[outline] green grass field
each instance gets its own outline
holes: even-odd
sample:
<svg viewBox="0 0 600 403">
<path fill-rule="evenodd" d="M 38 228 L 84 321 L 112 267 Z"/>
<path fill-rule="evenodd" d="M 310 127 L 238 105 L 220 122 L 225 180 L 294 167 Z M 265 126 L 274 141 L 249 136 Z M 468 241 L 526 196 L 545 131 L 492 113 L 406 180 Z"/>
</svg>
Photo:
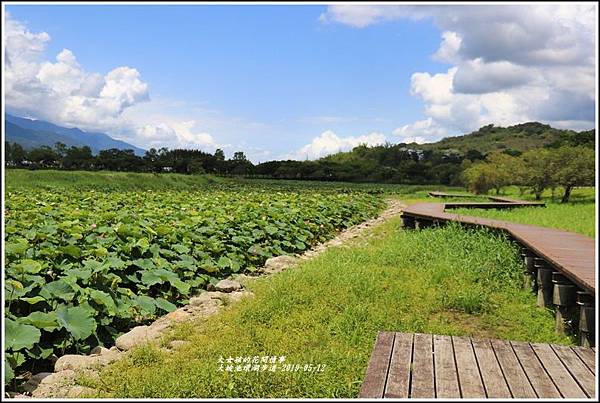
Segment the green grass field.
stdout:
<svg viewBox="0 0 600 403">
<path fill-rule="evenodd" d="M 482 230 L 464 230 L 456 226 L 418 231 L 403 231 L 399 219 L 392 219 L 349 248 L 332 248 L 322 255 L 295 268 L 269 278 L 254 280 L 248 287 L 256 294 L 255 298 L 230 307 L 224 312 L 203 322 L 180 326 L 168 339 L 189 340 L 189 346 L 170 355 L 151 347 L 140 348 L 127 359 L 105 369 L 98 382 L 83 378 L 82 383 L 101 389 L 101 396 L 120 397 L 233 397 L 346 397 L 357 397 L 377 331 L 385 330 L 485 337 L 543 342 L 571 343 L 554 332 L 554 319 L 552 313 L 536 307 L 534 294 L 521 290 L 521 265 L 516 247 L 501 236 Z M 284 356 L 289 363 L 326 365 L 322 373 L 255 373 L 218 371 L 218 357 L 256 356 Z"/>
<path fill-rule="evenodd" d="M 172 173 L 165 173 L 157 174 L 101 171 L 95 172 L 83 171 L 39 170 L 7 169 L 5 175 L 6 191 L 25 189 L 70 189 L 112 191 L 159 190 L 197 190 L 209 187 L 222 187 L 229 188 L 236 185 L 249 186 L 280 191 L 304 191 L 308 190 L 329 191 L 360 191 L 364 192 L 427 198 L 427 192 L 432 190 L 432 186 L 426 185 L 384 184 L 335 182 L 231 178 L 219 177 L 208 175 L 188 175 Z M 434 190 L 445 191 L 455 193 L 460 192 L 462 188 L 435 185 Z"/>
</svg>

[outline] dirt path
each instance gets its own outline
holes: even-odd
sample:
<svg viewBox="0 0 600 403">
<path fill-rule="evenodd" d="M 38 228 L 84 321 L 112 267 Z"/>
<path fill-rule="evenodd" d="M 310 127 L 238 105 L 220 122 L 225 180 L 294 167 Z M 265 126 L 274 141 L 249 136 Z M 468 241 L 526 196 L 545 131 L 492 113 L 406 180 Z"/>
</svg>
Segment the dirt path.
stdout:
<svg viewBox="0 0 600 403">
<path fill-rule="evenodd" d="M 66 355 L 59 358 L 55 364 L 54 373 L 42 373 L 32 376 L 24 385 L 22 393 L 17 394 L 9 392 L 11 398 L 76 398 L 95 393 L 93 389 L 76 385 L 76 377 L 82 374 L 92 377 L 97 377 L 100 369 L 108 364 L 126 356 L 131 349 L 141 344 L 152 342 L 158 343 L 174 324 L 208 317 L 217 314 L 224 306 L 252 296 L 252 292 L 245 290 L 243 284 L 248 280 L 268 276 L 287 269 L 302 260 L 313 259 L 331 247 L 347 245 L 366 231 L 400 214 L 406 205 L 396 199 L 387 199 L 388 206 L 379 216 L 356 225 L 341 232 L 331 240 L 316 246 L 299 256 L 279 256 L 268 259 L 263 267 L 251 274 L 242 274 L 219 282 L 208 291 L 190 299 L 190 303 L 158 319 L 149 326 L 138 326 L 116 339 L 115 345 L 109 349 L 97 346 L 89 356 L 75 355 Z M 165 351 L 173 351 L 186 342 L 181 340 L 176 340 L 169 343 Z"/>
</svg>

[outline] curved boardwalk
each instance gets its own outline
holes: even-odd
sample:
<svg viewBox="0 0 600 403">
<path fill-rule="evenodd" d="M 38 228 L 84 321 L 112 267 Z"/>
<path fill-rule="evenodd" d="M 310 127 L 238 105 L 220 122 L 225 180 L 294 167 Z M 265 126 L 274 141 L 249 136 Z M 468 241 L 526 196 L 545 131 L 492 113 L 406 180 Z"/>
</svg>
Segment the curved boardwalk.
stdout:
<svg viewBox="0 0 600 403">
<path fill-rule="evenodd" d="M 454 208 L 508 208 L 544 205 L 541 203 L 520 201 L 504 198 L 491 198 L 499 201 L 490 203 L 418 203 L 405 208 L 402 213 L 405 224 L 411 227 L 411 222 L 422 220 L 428 223 L 433 223 L 453 221 L 465 224 L 483 226 L 504 231 L 526 248 L 530 249 L 535 255 L 542 258 L 551 266 L 562 273 L 585 291 L 591 294 L 595 294 L 595 239 L 576 233 L 556 229 L 516 223 L 452 213 L 445 211 Z"/>
<path fill-rule="evenodd" d="M 575 332 L 574 325 L 578 322 L 580 342 L 584 347 L 574 347 L 537 343 L 529 343 L 499 340 L 478 340 L 467 337 L 399 333 L 384 331 L 378 334 L 359 397 L 364 398 L 546 398 L 560 398 L 597 399 L 595 365 L 594 301 L 595 297 L 595 239 L 578 234 L 561 230 L 451 213 L 445 210 L 456 208 L 509 208 L 545 205 L 541 203 L 521 201 L 491 196 L 492 203 L 418 203 L 403 209 L 402 216 L 405 227 L 420 228 L 449 221 L 453 221 L 468 225 L 483 226 L 505 232 L 524 248 L 527 277 L 533 275 L 533 283 L 526 281 L 527 286 L 538 293 L 538 306 L 555 309 L 557 331 L 565 333 Z M 440 192 L 430 192 L 431 197 L 456 197 Z"/>
</svg>

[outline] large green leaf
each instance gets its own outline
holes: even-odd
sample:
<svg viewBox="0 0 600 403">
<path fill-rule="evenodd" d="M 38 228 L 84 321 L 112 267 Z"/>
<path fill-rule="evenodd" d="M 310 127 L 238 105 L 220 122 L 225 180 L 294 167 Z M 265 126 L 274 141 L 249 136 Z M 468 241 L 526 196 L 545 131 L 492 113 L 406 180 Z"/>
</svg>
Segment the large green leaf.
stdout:
<svg viewBox="0 0 600 403">
<path fill-rule="evenodd" d="M 13 369 L 6 358 L 5 357 L 4 374 L 4 383 L 5 385 L 10 383 L 14 378 L 15 374 Z"/>
<path fill-rule="evenodd" d="M 5 348 L 10 350 L 17 351 L 26 348 L 31 348 L 40 341 L 41 334 L 40 330 L 33 326 L 17 322 L 7 318 L 5 320 Z"/>
<path fill-rule="evenodd" d="M 158 269 L 154 270 L 148 271 L 142 273 L 142 277 L 141 280 L 143 284 L 150 286 L 158 283 L 162 283 L 166 281 L 170 282 L 175 281 L 179 279 L 176 273 L 170 271 L 165 269 Z"/>
<path fill-rule="evenodd" d="M 142 310 L 145 313 L 152 315 L 154 314 L 156 310 L 156 306 L 153 298 L 146 296 L 138 296 L 136 300 L 138 305 Z"/>
<path fill-rule="evenodd" d="M 42 292 L 39 293 L 47 299 L 51 299 L 44 294 L 48 293 L 54 297 L 59 298 L 67 302 L 71 301 L 75 295 L 73 288 L 68 282 L 63 279 L 58 280 L 47 283 L 42 289 Z"/>
<path fill-rule="evenodd" d="M 24 297 L 18 298 L 21 300 L 30 304 L 35 304 L 39 302 L 45 301 L 46 299 L 38 295 L 39 296 L 31 297 Z"/>
<path fill-rule="evenodd" d="M 177 309 L 175 305 L 161 298 L 158 298 L 154 301 L 157 307 L 166 311 L 169 312 L 175 311 Z"/>
<path fill-rule="evenodd" d="M 5 252 L 7 256 L 10 255 L 24 255 L 27 250 L 29 246 L 29 243 L 25 240 L 20 240 L 20 241 L 12 243 L 6 242 L 5 245 Z"/>
<path fill-rule="evenodd" d="M 18 272 L 22 272 L 21 271 L 26 273 L 35 274 L 39 273 L 42 269 L 42 265 L 38 262 L 34 260 L 30 259 L 23 259 L 15 268 Z"/>
<path fill-rule="evenodd" d="M 59 327 L 56 312 L 52 311 L 47 313 L 43 312 L 33 312 L 27 316 L 19 319 L 19 322 L 32 325 L 39 329 L 42 329 L 47 331 L 51 331 Z"/>
<path fill-rule="evenodd" d="M 106 307 L 107 311 L 110 315 L 116 315 L 116 306 L 112 297 L 107 293 L 102 291 L 96 290 L 92 290 L 90 293 L 90 298 L 95 302 Z"/>
<path fill-rule="evenodd" d="M 76 340 L 81 340 L 90 336 L 96 330 L 96 323 L 89 310 L 81 306 L 73 307 L 61 306 L 56 310 L 58 321 L 73 337 Z"/>
</svg>

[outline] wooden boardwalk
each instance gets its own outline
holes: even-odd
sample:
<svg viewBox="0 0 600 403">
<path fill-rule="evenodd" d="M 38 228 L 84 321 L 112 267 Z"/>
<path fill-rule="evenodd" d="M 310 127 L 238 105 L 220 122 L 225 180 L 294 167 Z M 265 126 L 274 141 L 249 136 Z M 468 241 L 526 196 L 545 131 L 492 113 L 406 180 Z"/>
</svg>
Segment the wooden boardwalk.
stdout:
<svg viewBox="0 0 600 403">
<path fill-rule="evenodd" d="M 450 221 L 456 221 L 464 224 L 484 226 L 504 231 L 523 246 L 529 249 L 537 256 L 544 259 L 551 266 L 562 273 L 574 283 L 587 292 L 593 295 L 595 294 L 595 266 L 596 262 L 595 245 L 594 239 L 580 234 L 556 229 L 515 223 L 447 212 L 448 209 L 464 207 L 481 208 L 499 208 L 536 205 L 532 202 L 514 201 L 502 197 L 502 201 L 490 203 L 419 203 L 406 207 L 401 214 L 405 220 L 422 220 L 429 223 L 436 223 Z"/>
<path fill-rule="evenodd" d="M 571 398 L 593 399 L 596 395 L 595 383 L 595 349 L 557 345 L 496 340 L 481 340 L 463 337 L 405 333 L 379 332 L 360 393 L 359 398 Z"/>
</svg>

